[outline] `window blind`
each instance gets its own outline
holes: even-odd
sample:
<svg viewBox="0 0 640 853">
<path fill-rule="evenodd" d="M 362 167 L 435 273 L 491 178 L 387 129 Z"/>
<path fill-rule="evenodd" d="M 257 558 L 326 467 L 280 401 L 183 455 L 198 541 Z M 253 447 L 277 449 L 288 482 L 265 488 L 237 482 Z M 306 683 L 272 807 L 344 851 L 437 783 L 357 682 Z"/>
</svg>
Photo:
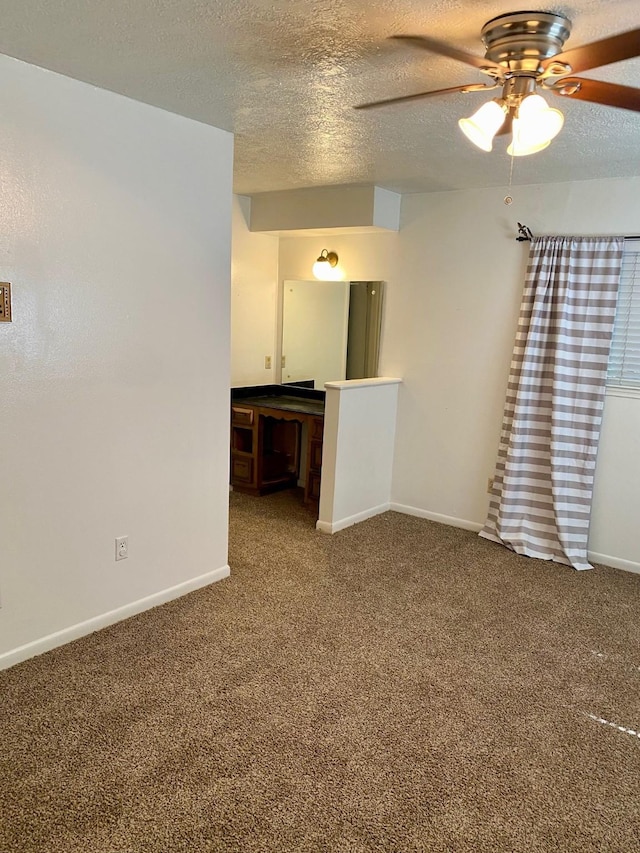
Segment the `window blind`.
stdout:
<svg viewBox="0 0 640 853">
<path fill-rule="evenodd" d="M 629 241 L 625 246 L 622 263 L 617 306 L 607 378 L 607 385 L 621 387 L 640 388 L 640 241 Z"/>
</svg>

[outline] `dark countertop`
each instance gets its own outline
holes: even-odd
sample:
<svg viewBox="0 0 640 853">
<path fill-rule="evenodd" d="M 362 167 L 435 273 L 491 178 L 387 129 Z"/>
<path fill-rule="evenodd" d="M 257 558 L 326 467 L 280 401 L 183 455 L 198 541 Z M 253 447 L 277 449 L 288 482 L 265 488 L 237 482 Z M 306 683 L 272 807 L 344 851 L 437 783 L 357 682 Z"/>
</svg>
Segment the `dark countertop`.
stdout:
<svg viewBox="0 0 640 853">
<path fill-rule="evenodd" d="M 282 394 L 269 394 L 265 395 L 245 397 L 236 397 L 231 401 L 239 404 L 243 404 L 264 407 L 279 410 L 314 415 L 324 415 L 325 404 L 323 399 L 310 399 L 299 396 L 293 396 Z"/>
<path fill-rule="evenodd" d="M 291 385 L 268 384 L 270 385 L 236 387 L 231 389 L 231 403 L 245 403 L 251 405 L 267 407 L 279 410 L 314 415 L 324 415 L 326 391 Z"/>
<path fill-rule="evenodd" d="M 308 387 L 308 382 L 304 386 L 291 384 L 270 384 L 249 386 L 231 387 L 231 397 L 233 400 L 242 398 L 260 396 L 284 396 L 308 399 L 324 400 L 326 395 L 325 391 Z"/>
</svg>

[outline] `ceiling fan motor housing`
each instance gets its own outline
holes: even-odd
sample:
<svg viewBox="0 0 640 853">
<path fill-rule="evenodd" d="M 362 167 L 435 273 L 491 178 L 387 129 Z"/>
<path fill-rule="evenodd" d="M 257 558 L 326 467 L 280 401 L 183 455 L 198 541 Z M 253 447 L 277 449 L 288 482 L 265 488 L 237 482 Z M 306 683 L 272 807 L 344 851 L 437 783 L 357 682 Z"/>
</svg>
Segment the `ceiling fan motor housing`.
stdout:
<svg viewBox="0 0 640 853">
<path fill-rule="evenodd" d="M 511 72 L 538 75 L 542 61 L 561 52 L 564 44 L 570 34 L 571 22 L 562 15 L 545 12 L 520 12 L 499 16 L 486 23 L 480 33 L 486 48 L 485 58 L 502 65 Z"/>
</svg>

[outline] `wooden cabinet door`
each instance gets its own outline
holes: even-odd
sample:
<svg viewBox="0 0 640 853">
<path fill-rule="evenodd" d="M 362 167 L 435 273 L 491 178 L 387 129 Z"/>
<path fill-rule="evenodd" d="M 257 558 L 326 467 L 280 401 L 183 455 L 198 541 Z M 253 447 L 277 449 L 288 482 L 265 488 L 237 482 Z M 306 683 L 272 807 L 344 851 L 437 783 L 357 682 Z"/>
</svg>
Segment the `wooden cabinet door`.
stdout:
<svg viewBox="0 0 640 853">
<path fill-rule="evenodd" d="M 232 486 L 242 489 L 255 489 L 257 468 L 256 461 L 258 452 L 256 427 L 257 423 L 256 410 L 251 406 L 231 404 L 231 419 L 230 448 L 231 455 L 230 466 L 230 481 Z"/>
<path fill-rule="evenodd" d="M 318 503 L 320 495 L 322 456 L 322 444 L 324 425 L 324 419 L 319 417 L 310 417 L 307 423 L 308 436 L 307 441 L 307 458 L 305 476 L 305 503 Z"/>
</svg>

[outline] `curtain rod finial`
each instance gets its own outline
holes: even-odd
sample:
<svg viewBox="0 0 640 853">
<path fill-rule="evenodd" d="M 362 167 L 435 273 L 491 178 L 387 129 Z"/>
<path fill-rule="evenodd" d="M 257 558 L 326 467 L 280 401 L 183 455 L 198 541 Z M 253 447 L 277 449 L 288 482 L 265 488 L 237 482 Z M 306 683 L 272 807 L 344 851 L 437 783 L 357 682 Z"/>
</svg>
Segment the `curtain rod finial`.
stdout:
<svg viewBox="0 0 640 853">
<path fill-rule="evenodd" d="M 518 231 L 518 235 L 516 238 L 517 241 L 530 241 L 533 237 L 531 230 L 526 226 L 517 221 Z"/>
</svg>

